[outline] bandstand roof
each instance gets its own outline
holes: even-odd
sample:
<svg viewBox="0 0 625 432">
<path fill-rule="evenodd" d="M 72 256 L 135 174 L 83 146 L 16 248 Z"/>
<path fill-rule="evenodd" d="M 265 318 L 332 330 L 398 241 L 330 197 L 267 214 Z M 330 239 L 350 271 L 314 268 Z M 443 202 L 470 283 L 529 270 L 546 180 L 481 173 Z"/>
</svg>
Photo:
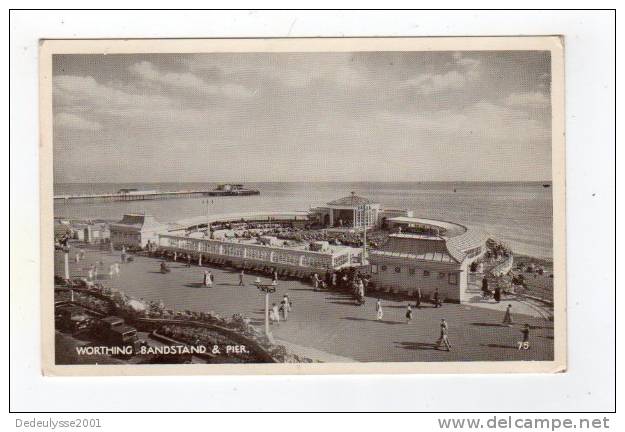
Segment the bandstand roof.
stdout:
<svg viewBox="0 0 625 432">
<path fill-rule="evenodd" d="M 373 204 L 374 202 L 364 197 L 353 194 L 352 195 L 337 199 L 327 203 L 327 205 L 331 206 L 352 207 L 356 207 L 367 204 Z"/>
</svg>

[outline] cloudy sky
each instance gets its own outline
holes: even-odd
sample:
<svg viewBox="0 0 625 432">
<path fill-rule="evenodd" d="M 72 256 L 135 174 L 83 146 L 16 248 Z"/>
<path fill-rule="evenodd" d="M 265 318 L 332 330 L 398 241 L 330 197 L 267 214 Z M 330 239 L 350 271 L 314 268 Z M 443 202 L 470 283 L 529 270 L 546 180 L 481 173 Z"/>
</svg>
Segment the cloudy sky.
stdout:
<svg viewBox="0 0 625 432">
<path fill-rule="evenodd" d="M 276 53 L 260 54 L 55 55 L 53 84 L 54 118 L 54 173 L 56 182 L 281 181 L 490 181 L 545 180 L 551 178 L 551 144 L 550 65 L 549 52 L 498 52 Z"/>
</svg>

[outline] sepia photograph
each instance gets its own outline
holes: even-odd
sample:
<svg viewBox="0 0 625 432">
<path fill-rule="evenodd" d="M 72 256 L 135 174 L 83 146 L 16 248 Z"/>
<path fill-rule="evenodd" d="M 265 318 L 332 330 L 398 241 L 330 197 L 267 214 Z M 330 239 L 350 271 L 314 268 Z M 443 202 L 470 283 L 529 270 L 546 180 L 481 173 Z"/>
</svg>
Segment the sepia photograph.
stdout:
<svg viewBox="0 0 625 432">
<path fill-rule="evenodd" d="M 562 372 L 566 370 L 563 44 L 559 37 L 500 37 L 496 38 L 406 38 L 162 40 L 45 40 L 40 47 L 42 258 L 42 325 L 44 373 L 52 375 L 115 374 L 363 373 Z"/>
</svg>

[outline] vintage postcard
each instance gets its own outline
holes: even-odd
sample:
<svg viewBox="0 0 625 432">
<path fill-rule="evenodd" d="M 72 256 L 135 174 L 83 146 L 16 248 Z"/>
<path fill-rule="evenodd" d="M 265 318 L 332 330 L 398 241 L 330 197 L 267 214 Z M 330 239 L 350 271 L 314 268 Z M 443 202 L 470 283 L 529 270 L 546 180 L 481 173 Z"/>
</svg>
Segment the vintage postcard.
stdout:
<svg viewBox="0 0 625 432">
<path fill-rule="evenodd" d="M 50 375 L 101 375 L 565 372 L 566 366 L 565 176 L 563 39 L 556 37 L 189 39 L 149 40 L 41 40 L 40 55 L 42 283 L 41 300 L 43 373 Z"/>
</svg>

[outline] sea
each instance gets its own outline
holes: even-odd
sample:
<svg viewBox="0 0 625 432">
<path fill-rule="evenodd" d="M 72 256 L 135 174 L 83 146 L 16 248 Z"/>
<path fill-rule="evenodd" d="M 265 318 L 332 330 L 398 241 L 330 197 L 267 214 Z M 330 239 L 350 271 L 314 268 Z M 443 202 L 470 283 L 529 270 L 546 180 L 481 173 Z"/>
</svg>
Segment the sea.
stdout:
<svg viewBox="0 0 625 432">
<path fill-rule="evenodd" d="M 552 259 L 553 187 L 543 187 L 543 182 L 298 182 L 268 183 L 246 183 L 244 187 L 259 190 L 261 195 L 242 197 L 177 198 L 167 200 L 89 203 L 55 203 L 54 213 L 56 217 L 91 219 L 118 220 L 126 213 L 149 213 L 161 222 L 173 222 L 186 218 L 214 213 L 248 212 L 262 210 L 291 211 L 298 210 L 305 211 L 354 192 L 388 207 L 413 210 L 415 216 L 449 221 L 485 231 L 493 237 L 509 245 L 515 253 L 547 259 Z M 188 190 L 213 190 L 217 183 L 55 183 L 54 195 L 90 193 L 114 193 L 123 188 L 167 191 Z"/>
</svg>

